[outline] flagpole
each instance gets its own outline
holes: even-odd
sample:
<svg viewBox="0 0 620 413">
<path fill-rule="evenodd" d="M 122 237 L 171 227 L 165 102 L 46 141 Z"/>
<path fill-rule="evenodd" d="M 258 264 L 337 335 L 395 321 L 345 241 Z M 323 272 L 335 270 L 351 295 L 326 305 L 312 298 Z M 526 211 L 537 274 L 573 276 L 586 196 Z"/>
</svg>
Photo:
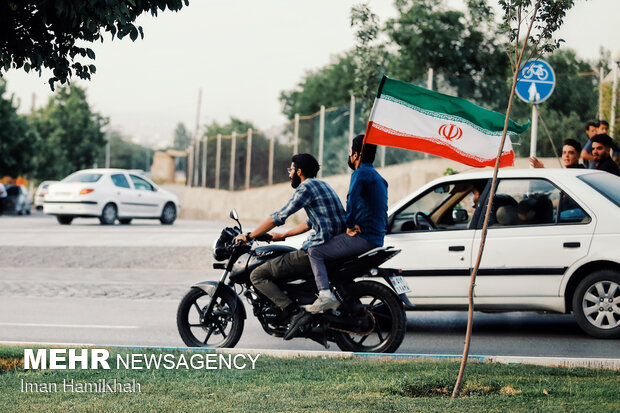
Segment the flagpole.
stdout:
<svg viewBox="0 0 620 413">
<path fill-rule="evenodd" d="M 366 143 L 367 136 L 372 124 L 372 120 L 374 116 L 376 107 L 377 99 L 378 98 L 375 98 L 369 119 L 362 143 L 362 147 L 360 151 L 360 155 L 358 161 L 356 161 L 356 167 L 358 167 L 361 162 Z M 382 80 L 379 90 L 381 90 L 384 80 Z"/>
</svg>

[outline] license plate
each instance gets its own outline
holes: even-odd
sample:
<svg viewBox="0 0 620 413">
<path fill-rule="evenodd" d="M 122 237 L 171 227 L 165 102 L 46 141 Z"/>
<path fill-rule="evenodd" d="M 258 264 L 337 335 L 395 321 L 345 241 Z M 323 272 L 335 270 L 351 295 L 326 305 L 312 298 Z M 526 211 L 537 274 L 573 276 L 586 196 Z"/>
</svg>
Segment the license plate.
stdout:
<svg viewBox="0 0 620 413">
<path fill-rule="evenodd" d="M 405 294 L 411 292 L 411 290 L 405 281 L 402 276 L 391 276 L 389 278 L 397 294 Z"/>
</svg>

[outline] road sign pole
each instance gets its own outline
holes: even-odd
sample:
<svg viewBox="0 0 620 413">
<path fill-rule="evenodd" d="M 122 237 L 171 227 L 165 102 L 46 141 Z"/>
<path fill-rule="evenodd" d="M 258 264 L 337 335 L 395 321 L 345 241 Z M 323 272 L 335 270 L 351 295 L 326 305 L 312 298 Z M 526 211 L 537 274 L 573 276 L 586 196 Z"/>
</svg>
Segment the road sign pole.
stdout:
<svg viewBox="0 0 620 413">
<path fill-rule="evenodd" d="M 538 115 L 537 104 L 532 104 L 532 116 L 531 133 L 530 156 L 535 158 L 537 149 L 537 139 L 538 119 Z"/>
</svg>

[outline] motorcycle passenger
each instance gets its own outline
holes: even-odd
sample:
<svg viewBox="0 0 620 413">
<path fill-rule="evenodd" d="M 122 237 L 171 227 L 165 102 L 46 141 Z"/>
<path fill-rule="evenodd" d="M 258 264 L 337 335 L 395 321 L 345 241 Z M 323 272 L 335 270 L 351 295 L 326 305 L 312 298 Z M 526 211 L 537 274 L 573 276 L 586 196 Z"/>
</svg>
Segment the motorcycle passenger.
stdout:
<svg viewBox="0 0 620 413">
<path fill-rule="evenodd" d="M 309 247 L 308 254 L 319 292 L 319 296 L 314 303 L 306 307 L 306 311 L 314 313 L 330 309 L 335 309 L 339 306 L 339 302 L 329 288 L 328 276 L 325 261 L 333 260 L 361 254 L 377 247 L 383 246 L 387 217 L 387 182 L 373 167 L 377 146 L 365 143 L 362 155 L 362 148 L 364 135 L 358 135 L 353 139 L 348 160 L 349 167 L 354 170 L 351 179 L 347 197 L 346 214 L 346 232 L 336 236 L 327 242 L 320 245 Z"/>
<path fill-rule="evenodd" d="M 307 250 L 311 247 L 320 245 L 345 231 L 345 212 L 341 202 L 336 193 L 328 184 L 315 178 L 320 168 L 318 162 L 312 155 L 303 153 L 292 156 L 292 164 L 288 170 L 291 184 L 295 191 L 292 197 L 282 209 L 274 213 L 253 231 L 246 235 L 241 234 L 236 237 L 236 242 L 246 242 L 269 231 L 275 227 L 283 225 L 289 216 L 303 208 L 308 216 L 308 220 L 283 234 L 276 233 L 272 234 L 274 241 L 282 240 L 289 236 L 301 234 L 311 229 L 315 231 L 304 243 L 300 250 L 293 251 L 262 264 L 249 275 L 253 285 L 281 309 L 285 318 L 291 317 L 290 327 L 297 324 L 302 325 L 305 321 L 305 317 L 309 315 L 284 293 L 274 281 L 276 280 L 293 279 L 310 272 L 311 268 Z"/>
</svg>

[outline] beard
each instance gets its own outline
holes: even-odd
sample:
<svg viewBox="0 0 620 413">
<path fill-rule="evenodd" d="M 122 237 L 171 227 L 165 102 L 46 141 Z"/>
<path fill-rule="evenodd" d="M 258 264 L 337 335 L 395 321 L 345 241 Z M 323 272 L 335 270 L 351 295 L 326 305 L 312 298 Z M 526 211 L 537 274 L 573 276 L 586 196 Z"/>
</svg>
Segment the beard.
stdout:
<svg viewBox="0 0 620 413">
<path fill-rule="evenodd" d="M 349 156 L 347 160 L 347 163 L 350 169 L 355 171 L 356 167 L 355 168 L 355 163 L 351 162 L 351 157 Z"/>
<path fill-rule="evenodd" d="M 301 178 L 296 174 L 295 173 L 291 179 L 291 184 L 292 188 L 296 189 L 301 183 Z"/>
</svg>

